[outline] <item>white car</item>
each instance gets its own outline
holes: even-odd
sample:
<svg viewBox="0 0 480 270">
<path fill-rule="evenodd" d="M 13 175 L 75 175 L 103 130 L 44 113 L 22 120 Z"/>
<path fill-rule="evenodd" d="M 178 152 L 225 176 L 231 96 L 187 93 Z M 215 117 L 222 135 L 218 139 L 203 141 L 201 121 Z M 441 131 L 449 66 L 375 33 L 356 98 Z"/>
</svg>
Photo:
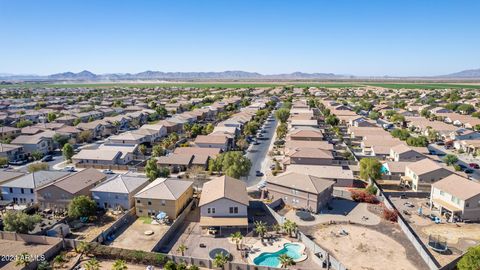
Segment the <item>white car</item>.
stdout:
<svg viewBox="0 0 480 270">
<path fill-rule="evenodd" d="M 114 174 L 114 172 L 113 171 L 109 169 L 106 169 L 102 171 L 102 173 L 107 174 Z"/>
<path fill-rule="evenodd" d="M 70 172 L 75 172 L 75 170 L 76 172 L 75 167 L 71 166 L 66 166 L 63 170 L 63 171 Z"/>
</svg>

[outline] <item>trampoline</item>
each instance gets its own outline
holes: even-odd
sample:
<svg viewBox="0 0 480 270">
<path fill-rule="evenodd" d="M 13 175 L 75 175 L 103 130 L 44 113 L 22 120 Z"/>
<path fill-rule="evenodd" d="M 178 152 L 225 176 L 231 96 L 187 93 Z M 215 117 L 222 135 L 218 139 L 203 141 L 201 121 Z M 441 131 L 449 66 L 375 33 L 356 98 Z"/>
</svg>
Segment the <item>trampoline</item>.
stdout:
<svg viewBox="0 0 480 270">
<path fill-rule="evenodd" d="M 442 252 L 446 252 L 448 249 L 446 238 L 442 237 L 438 235 L 429 235 L 428 246 L 431 248 L 435 251 L 442 253 Z"/>
<path fill-rule="evenodd" d="M 220 253 L 221 253 L 230 259 L 231 259 L 231 254 L 226 249 L 220 248 L 215 248 L 210 251 L 209 254 L 210 259 L 214 260 L 216 255 Z"/>
<path fill-rule="evenodd" d="M 310 212 L 302 210 L 297 210 L 296 212 L 296 216 L 300 218 L 301 220 L 306 221 L 311 221 L 315 220 L 315 218 Z"/>
</svg>

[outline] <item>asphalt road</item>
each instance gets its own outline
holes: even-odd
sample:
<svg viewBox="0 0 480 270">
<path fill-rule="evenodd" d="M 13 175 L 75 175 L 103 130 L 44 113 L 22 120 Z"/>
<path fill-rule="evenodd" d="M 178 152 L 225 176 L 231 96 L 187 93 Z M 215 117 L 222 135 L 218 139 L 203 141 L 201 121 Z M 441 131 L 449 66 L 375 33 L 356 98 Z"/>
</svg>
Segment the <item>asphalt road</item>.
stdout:
<svg viewBox="0 0 480 270">
<path fill-rule="evenodd" d="M 64 161 L 66 161 L 65 160 L 61 152 L 57 151 L 56 152 L 52 154 L 53 160 L 48 162 L 45 162 L 49 165 L 50 169 L 52 169 L 54 165 L 55 165 Z M 10 169 L 17 170 L 21 172 L 28 172 L 27 167 L 31 164 L 33 164 L 41 161 L 34 161 L 21 166 L 10 166 L 9 170 Z"/>
<path fill-rule="evenodd" d="M 265 179 L 265 175 L 268 170 L 271 162 L 267 155 L 270 146 L 273 142 L 274 138 L 273 138 L 278 121 L 274 116 L 272 121 L 266 121 L 266 132 L 262 134 L 264 137 L 258 141 L 261 143 L 258 145 L 251 145 L 246 155 L 252 162 L 252 166 L 249 175 L 246 180 L 247 186 L 249 187 L 257 185 L 261 180 Z M 264 175 L 263 177 L 256 177 L 256 171 L 261 171 Z"/>
<path fill-rule="evenodd" d="M 443 146 L 441 146 L 434 144 L 430 144 L 428 147 L 429 150 L 434 151 L 437 153 L 449 154 L 453 154 L 459 158 L 458 164 L 468 167 L 470 163 L 476 163 L 480 164 L 480 160 L 477 159 L 472 157 L 465 154 L 459 154 L 447 149 Z M 474 173 L 470 174 L 469 175 L 470 178 L 477 181 L 480 181 L 480 170 L 473 169 Z"/>
</svg>

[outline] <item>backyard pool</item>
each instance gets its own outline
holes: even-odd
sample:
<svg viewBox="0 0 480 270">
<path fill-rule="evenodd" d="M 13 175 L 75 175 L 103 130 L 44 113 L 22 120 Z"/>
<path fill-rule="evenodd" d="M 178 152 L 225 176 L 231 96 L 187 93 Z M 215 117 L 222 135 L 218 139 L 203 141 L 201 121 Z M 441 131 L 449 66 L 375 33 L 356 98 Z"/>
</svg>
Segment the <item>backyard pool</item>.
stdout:
<svg viewBox="0 0 480 270">
<path fill-rule="evenodd" d="M 380 170 L 380 173 L 383 174 L 389 174 L 388 164 L 387 166 L 387 164 L 383 164 Z"/>
<path fill-rule="evenodd" d="M 273 267 L 279 267 L 280 263 L 279 256 L 283 254 L 287 254 L 290 257 L 296 262 L 302 260 L 303 257 L 306 257 L 303 254 L 304 247 L 298 244 L 292 243 L 284 243 L 283 248 L 275 252 L 264 252 L 257 256 L 253 261 L 255 265 Z"/>
</svg>

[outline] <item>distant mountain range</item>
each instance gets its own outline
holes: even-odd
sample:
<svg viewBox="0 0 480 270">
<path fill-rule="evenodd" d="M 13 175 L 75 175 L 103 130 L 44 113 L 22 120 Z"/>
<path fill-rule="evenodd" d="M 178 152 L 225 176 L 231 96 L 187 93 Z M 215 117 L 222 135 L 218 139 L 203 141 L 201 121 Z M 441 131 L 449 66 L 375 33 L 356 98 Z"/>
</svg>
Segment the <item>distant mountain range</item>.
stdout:
<svg viewBox="0 0 480 270">
<path fill-rule="evenodd" d="M 31 75 L 19 75 L 0 73 L 0 80 L 9 81 L 111 81 L 134 80 L 211 80 L 215 79 L 228 80 L 245 80 L 249 79 L 258 80 L 313 80 L 318 79 L 322 80 L 333 79 L 377 79 L 382 77 L 377 77 L 342 75 L 331 73 L 309 73 L 297 72 L 285 74 L 278 74 L 266 75 L 254 72 L 236 71 L 210 72 L 172 72 L 146 71 L 138 73 L 123 73 L 101 74 L 95 74 L 89 71 L 85 70 L 78 73 L 68 72 L 54 74 L 45 76 Z M 446 75 L 423 77 L 395 77 L 385 76 L 382 78 L 408 78 L 441 79 L 480 79 L 480 69 L 472 69 Z"/>
</svg>

